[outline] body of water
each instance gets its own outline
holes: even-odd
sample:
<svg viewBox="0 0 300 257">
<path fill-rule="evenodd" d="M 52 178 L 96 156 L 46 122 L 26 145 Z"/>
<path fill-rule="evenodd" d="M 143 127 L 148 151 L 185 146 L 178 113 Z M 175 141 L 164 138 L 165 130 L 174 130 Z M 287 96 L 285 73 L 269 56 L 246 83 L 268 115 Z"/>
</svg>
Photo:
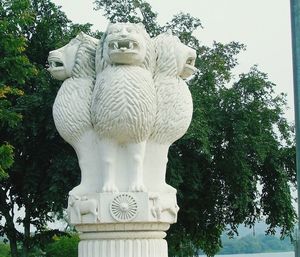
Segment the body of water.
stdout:
<svg viewBox="0 0 300 257">
<path fill-rule="evenodd" d="M 223 255 L 217 255 L 214 257 L 294 257 L 295 255 L 295 253 L 293 252 L 278 252 L 276 253 L 264 253 L 246 254 L 241 254 Z M 201 255 L 198 257 L 206 257 L 206 255 Z"/>
</svg>

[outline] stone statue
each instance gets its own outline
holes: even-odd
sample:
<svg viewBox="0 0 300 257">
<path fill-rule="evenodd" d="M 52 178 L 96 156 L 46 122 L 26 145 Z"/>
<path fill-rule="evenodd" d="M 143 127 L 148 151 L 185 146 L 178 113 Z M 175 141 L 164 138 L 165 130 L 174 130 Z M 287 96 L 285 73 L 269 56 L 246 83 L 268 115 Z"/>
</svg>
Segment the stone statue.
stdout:
<svg viewBox="0 0 300 257">
<path fill-rule="evenodd" d="M 80 185 L 74 188 L 69 194 L 82 195 L 86 193 L 99 191 L 98 174 L 99 169 L 96 139 L 97 138 L 91 122 L 90 110 L 92 93 L 95 81 L 95 57 L 96 49 L 99 40 L 93 38 L 81 32 L 77 37 L 71 40 L 68 44 L 61 48 L 50 52 L 48 58 L 49 66 L 48 70 L 54 78 L 64 81 L 56 97 L 53 107 L 53 116 L 56 128 L 63 139 L 69 143 L 74 149 L 77 155 L 81 172 L 81 181 Z"/>
<path fill-rule="evenodd" d="M 151 39 L 142 24 L 122 23 L 109 24 L 109 26 L 100 41 L 82 33 L 61 48 L 49 53 L 49 70 L 53 77 L 64 81 L 57 95 L 53 108 L 53 116 L 58 132 L 76 151 L 81 171 L 81 183 L 69 192 L 68 211 L 71 223 L 80 231 L 79 257 L 167 257 L 167 244 L 164 238 L 170 225 L 176 222 L 179 208 L 176 199 L 176 190 L 165 182 L 168 150 L 171 144 L 184 135 L 191 121 L 193 108 L 191 94 L 184 80 L 195 72 L 196 51 L 181 43 L 179 39 L 169 32 L 163 33 Z"/>
<path fill-rule="evenodd" d="M 118 192 L 120 187 L 125 191 L 146 191 L 143 179 L 143 165 L 146 142 L 152 130 L 154 124 L 156 112 L 156 95 L 154 83 L 149 66 L 150 56 L 154 56 L 154 50 L 149 36 L 142 25 L 138 24 L 124 23 L 119 23 L 115 24 L 110 24 L 102 41 L 102 50 L 96 58 L 103 59 L 102 63 L 106 63 L 104 68 L 97 75 L 94 91 L 92 96 L 91 115 L 95 130 L 99 138 L 99 144 L 103 182 L 102 192 Z M 120 182 L 120 176 L 127 171 L 122 181 L 127 177 L 130 184 L 127 189 L 125 185 L 116 185 L 116 174 L 118 174 L 118 179 Z M 121 160 L 126 160 L 125 164 Z M 118 161 L 122 165 L 117 165 Z"/>
<path fill-rule="evenodd" d="M 181 43 L 178 37 L 174 36 L 169 32 L 158 35 L 154 40 L 157 59 L 154 74 L 154 79 L 156 91 L 157 111 L 154 125 L 150 137 L 148 138 L 144 164 L 144 170 L 146 185 L 151 192 L 171 192 L 177 190 L 166 184 L 165 179 L 168 151 L 171 144 L 183 136 L 187 130 L 191 121 L 193 109 L 192 98 L 189 89 L 183 79 L 191 76 L 196 70 L 194 66 L 197 52 L 193 49 Z"/>
<path fill-rule="evenodd" d="M 99 210 L 99 206 L 97 200 L 93 199 L 89 199 L 85 196 L 82 197 L 74 195 L 70 195 L 69 199 L 68 200 L 68 209 L 67 209 L 70 220 L 71 220 L 75 223 L 81 223 L 82 221 L 82 217 L 89 214 L 92 215 L 92 222 L 96 223 L 96 222 L 101 219 L 98 217 Z"/>
</svg>

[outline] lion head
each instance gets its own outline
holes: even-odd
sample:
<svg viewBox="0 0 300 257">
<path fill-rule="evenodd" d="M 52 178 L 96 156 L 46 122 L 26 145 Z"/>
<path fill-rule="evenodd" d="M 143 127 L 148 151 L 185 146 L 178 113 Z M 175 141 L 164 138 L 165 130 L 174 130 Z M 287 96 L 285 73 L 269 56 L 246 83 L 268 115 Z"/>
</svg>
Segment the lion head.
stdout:
<svg viewBox="0 0 300 257">
<path fill-rule="evenodd" d="M 136 65 L 141 66 L 147 69 L 153 70 L 154 64 L 154 49 L 153 44 L 149 36 L 144 27 L 141 23 L 136 24 L 132 23 L 115 23 L 113 24 L 109 24 L 107 29 L 101 40 L 96 56 L 96 61 L 97 73 L 102 71 L 107 65 L 116 64 L 121 64 Z"/>
<path fill-rule="evenodd" d="M 99 40 L 89 36 L 82 32 L 80 32 L 76 37 L 71 40 L 68 44 L 60 48 L 50 52 L 48 58 L 49 67 L 48 70 L 54 78 L 60 80 L 64 80 L 70 77 L 80 77 L 91 76 L 95 77 L 95 58 L 96 48 L 98 44 Z"/>
<path fill-rule="evenodd" d="M 154 72 L 155 76 L 161 75 L 168 76 L 178 76 L 185 79 L 192 75 L 196 71 L 195 64 L 196 54 L 195 50 L 185 45 L 181 42 L 177 36 L 172 35 L 172 33 L 168 31 L 157 36 L 154 40 L 155 49 L 157 57 L 156 67 Z"/>
</svg>

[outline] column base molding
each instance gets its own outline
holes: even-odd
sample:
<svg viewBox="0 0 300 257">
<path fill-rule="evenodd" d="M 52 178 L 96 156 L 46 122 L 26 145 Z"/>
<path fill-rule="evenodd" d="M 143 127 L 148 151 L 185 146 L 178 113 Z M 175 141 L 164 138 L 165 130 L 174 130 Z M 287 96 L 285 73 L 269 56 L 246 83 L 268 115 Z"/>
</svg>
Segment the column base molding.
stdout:
<svg viewBox="0 0 300 257">
<path fill-rule="evenodd" d="M 78 256 L 81 257 L 168 257 L 168 249 L 166 240 L 162 239 L 165 237 L 166 233 L 162 232 L 143 232 L 109 232 L 87 233 L 83 233 L 80 238 L 81 238 L 78 249 Z"/>
</svg>

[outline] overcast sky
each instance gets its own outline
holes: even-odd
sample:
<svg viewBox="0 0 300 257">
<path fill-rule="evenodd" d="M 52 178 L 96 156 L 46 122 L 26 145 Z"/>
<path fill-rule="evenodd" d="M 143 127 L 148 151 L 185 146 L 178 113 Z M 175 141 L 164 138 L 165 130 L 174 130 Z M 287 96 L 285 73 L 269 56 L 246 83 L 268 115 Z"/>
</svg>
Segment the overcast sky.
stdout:
<svg viewBox="0 0 300 257">
<path fill-rule="evenodd" d="M 293 106 L 293 96 L 292 73 L 290 23 L 290 9 L 288 0 L 183 0 L 147 0 L 151 4 L 154 10 L 159 14 L 158 18 L 160 23 L 163 24 L 171 19 L 173 15 L 183 11 L 201 19 L 204 29 L 199 29 L 195 34 L 202 44 L 211 45 L 214 40 L 219 42 L 226 43 L 233 41 L 239 41 L 247 46 L 247 51 L 239 55 L 239 67 L 235 70 L 236 74 L 243 72 L 248 72 L 251 66 L 258 63 L 259 69 L 269 74 L 269 79 L 277 85 L 276 93 L 283 92 L 288 93 L 288 104 L 290 108 L 287 112 L 287 116 L 290 121 L 294 121 Z M 84 23 L 88 22 L 94 24 L 93 29 L 104 30 L 108 22 L 103 17 L 101 11 L 93 11 L 93 0 L 51 0 L 56 4 L 60 5 L 71 21 L 78 23 Z"/>
</svg>

